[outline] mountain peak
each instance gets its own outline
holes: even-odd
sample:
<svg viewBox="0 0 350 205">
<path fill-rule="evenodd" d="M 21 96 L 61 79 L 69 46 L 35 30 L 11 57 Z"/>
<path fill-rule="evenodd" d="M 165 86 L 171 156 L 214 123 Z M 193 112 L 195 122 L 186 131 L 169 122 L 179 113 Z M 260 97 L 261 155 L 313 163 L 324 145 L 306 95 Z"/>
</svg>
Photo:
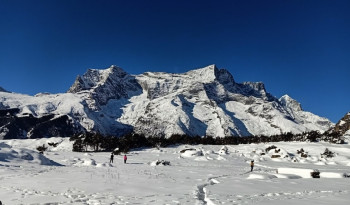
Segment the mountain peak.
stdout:
<svg viewBox="0 0 350 205">
<path fill-rule="evenodd" d="M 67 92 L 74 93 L 79 92 L 79 91 L 92 89 L 98 86 L 99 85 L 103 84 L 110 79 L 124 78 L 127 74 L 123 69 L 115 65 L 111 65 L 109 68 L 105 69 L 88 69 L 86 73 L 81 76 L 78 75 L 74 83 Z"/>
<path fill-rule="evenodd" d="M 77 77 L 74 83 L 67 92 L 72 93 L 76 93 L 88 90 L 89 92 L 89 100 L 95 101 L 91 107 L 96 108 L 100 105 L 106 105 L 110 99 L 114 99 L 127 98 L 131 93 L 139 91 L 141 88 L 139 84 L 134 80 L 134 78 L 127 73 L 121 68 L 115 65 L 113 65 L 108 68 L 104 69 L 88 69 L 86 73 L 81 76 L 77 76 Z"/>
<path fill-rule="evenodd" d="M 203 81 L 204 82 L 210 82 L 216 79 L 215 74 L 215 70 L 217 70 L 216 66 L 214 65 L 210 65 L 203 68 L 199 68 L 197 69 L 191 70 L 185 73 L 187 75 L 195 79 L 199 79 Z"/>
<path fill-rule="evenodd" d="M 196 69 L 186 72 L 185 74 L 190 76 L 192 78 L 197 79 L 204 83 L 208 83 L 212 82 L 216 80 L 224 84 L 230 83 L 234 83 L 234 81 L 233 77 L 229 72 L 228 70 L 224 69 L 220 69 L 214 64 L 201 68 Z"/>
<path fill-rule="evenodd" d="M 0 86 L 0 92 L 9 92 L 3 88 Z"/>
<path fill-rule="evenodd" d="M 293 111 L 301 111 L 303 110 L 299 102 L 298 102 L 294 99 L 292 98 L 288 95 L 283 95 L 279 100 L 280 102 L 284 107 L 289 109 Z"/>
<path fill-rule="evenodd" d="M 105 70 L 107 70 L 111 73 L 115 73 L 124 75 L 128 74 L 120 67 L 115 65 L 111 65 L 110 67 Z"/>
</svg>

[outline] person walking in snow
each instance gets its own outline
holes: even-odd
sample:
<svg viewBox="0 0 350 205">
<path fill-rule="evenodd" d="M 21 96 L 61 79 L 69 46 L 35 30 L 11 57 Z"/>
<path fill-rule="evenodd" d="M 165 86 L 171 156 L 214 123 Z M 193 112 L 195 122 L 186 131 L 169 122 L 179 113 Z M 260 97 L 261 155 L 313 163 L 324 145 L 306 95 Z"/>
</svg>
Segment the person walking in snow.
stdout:
<svg viewBox="0 0 350 205">
<path fill-rule="evenodd" d="M 114 155 L 112 152 L 110 158 L 110 163 L 113 163 Z"/>
<path fill-rule="evenodd" d="M 251 173 L 253 171 L 254 165 L 254 160 L 252 160 L 250 164 L 251 168 Z"/>
<path fill-rule="evenodd" d="M 124 163 L 126 163 L 127 159 L 126 153 L 124 156 Z"/>
</svg>

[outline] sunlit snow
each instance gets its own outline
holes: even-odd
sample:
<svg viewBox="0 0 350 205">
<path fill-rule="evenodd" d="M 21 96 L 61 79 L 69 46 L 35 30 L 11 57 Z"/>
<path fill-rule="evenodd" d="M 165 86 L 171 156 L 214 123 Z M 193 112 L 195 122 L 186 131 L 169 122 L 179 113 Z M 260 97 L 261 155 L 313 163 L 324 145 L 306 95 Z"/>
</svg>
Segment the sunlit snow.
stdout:
<svg viewBox="0 0 350 205">
<path fill-rule="evenodd" d="M 47 139 L 8 140 L 0 140 L 0 201 L 4 204 L 177 204 L 305 204 L 348 204 L 350 197 L 349 177 L 350 173 L 350 144 L 339 145 L 326 143 L 286 142 L 261 144 L 231 145 L 222 146 L 218 145 L 183 145 L 164 148 L 148 148 L 130 151 L 127 155 L 128 159 L 127 164 L 123 163 L 122 155 L 115 156 L 114 163 L 109 163 L 110 152 L 92 152 L 84 153 L 72 152 L 72 142 L 67 138 L 49 138 Z M 321 154 L 327 148 L 336 153 L 334 158 L 322 158 Z M 36 147 L 44 144 L 50 148 L 42 155 L 36 151 Z M 320 173 L 320 178 L 312 178 L 309 173 L 317 169 Z M 306 159 L 296 152 L 302 148 L 307 154 Z M 250 172 L 250 160 L 255 160 L 254 171 Z M 48 142 L 58 142 L 58 147 L 49 146 Z M 277 148 L 266 151 L 266 149 L 274 144 Z M 272 158 L 273 155 L 281 155 L 277 158 Z"/>
</svg>

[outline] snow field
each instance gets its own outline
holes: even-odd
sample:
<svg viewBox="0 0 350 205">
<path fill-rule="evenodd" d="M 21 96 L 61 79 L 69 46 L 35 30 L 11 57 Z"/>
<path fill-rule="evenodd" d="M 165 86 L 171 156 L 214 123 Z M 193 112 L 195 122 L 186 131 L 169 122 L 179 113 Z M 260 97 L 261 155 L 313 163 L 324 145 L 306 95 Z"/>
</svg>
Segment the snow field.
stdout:
<svg viewBox="0 0 350 205">
<path fill-rule="evenodd" d="M 152 148 L 129 151 L 127 164 L 123 163 L 122 156 L 116 155 L 113 163 L 109 163 L 110 152 L 84 153 L 71 152 L 72 145 L 68 138 L 50 138 L 48 139 L 8 140 L 0 140 L 0 199 L 3 204 L 175 204 L 278 204 L 347 204 L 350 197 L 349 178 L 345 178 L 344 174 L 350 174 L 350 148 L 349 144 L 339 145 L 324 143 L 303 143 L 299 142 L 287 143 L 236 145 L 198 145 L 194 146 L 186 145 L 157 149 Z M 337 154 L 334 158 L 320 158 L 326 147 Z M 36 147 L 45 144 L 49 147 L 43 156 L 37 153 Z M 311 178 L 310 172 L 316 169 L 320 171 L 320 179 Z M 300 157 L 296 152 L 302 148 L 309 154 L 307 158 Z M 168 166 L 154 164 L 158 160 L 170 161 Z M 275 144 L 278 153 L 273 150 L 266 152 L 265 148 Z M 255 161 L 254 171 L 250 172 L 250 159 Z M 54 142 L 59 143 L 57 147 L 48 146 L 47 142 Z M 281 154 L 280 158 L 271 158 L 274 154 Z"/>
</svg>

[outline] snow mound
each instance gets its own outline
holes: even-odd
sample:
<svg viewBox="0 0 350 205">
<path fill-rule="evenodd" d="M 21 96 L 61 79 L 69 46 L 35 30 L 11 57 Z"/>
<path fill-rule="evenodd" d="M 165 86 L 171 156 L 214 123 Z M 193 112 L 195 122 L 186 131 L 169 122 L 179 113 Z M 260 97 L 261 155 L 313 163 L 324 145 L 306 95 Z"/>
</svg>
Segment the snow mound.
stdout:
<svg viewBox="0 0 350 205">
<path fill-rule="evenodd" d="M 199 149 L 185 149 L 187 150 L 183 150 L 180 152 L 182 157 L 192 157 L 203 156 L 203 151 Z"/>
<path fill-rule="evenodd" d="M 274 175 L 268 174 L 257 174 L 253 173 L 255 174 L 251 174 L 246 178 L 249 179 L 271 179 L 278 178 Z"/>
<path fill-rule="evenodd" d="M 35 164 L 51 166 L 60 166 L 62 165 L 49 159 L 43 155 L 33 150 L 28 149 L 24 148 L 14 148 L 9 145 L 4 143 L 0 143 L 0 161 L 3 162 L 14 164 L 18 164 L 25 163 Z"/>
<path fill-rule="evenodd" d="M 95 160 L 93 159 L 86 158 L 82 159 L 77 159 L 75 165 L 76 166 L 80 167 L 81 166 L 95 166 L 97 165 Z"/>
<path fill-rule="evenodd" d="M 309 178 L 313 178 L 310 173 L 318 170 L 309 169 L 291 168 L 279 168 L 278 170 L 278 174 L 259 174 L 253 173 L 255 174 L 251 174 L 246 178 L 249 179 L 272 179 L 276 178 L 287 179 L 294 179 Z M 321 172 L 319 176 L 321 178 L 343 178 L 347 176 L 346 173 L 326 172 Z"/>
<path fill-rule="evenodd" d="M 219 154 L 222 155 L 228 155 L 229 154 L 228 149 L 226 146 L 224 146 L 219 150 Z"/>
<path fill-rule="evenodd" d="M 161 160 L 155 160 L 157 161 L 153 161 L 148 164 L 151 166 L 161 166 L 159 165 L 164 166 L 170 165 L 170 162 L 169 161 Z"/>
<path fill-rule="evenodd" d="M 299 179 L 303 177 L 297 176 L 299 175 L 289 174 L 274 174 L 277 178 L 288 179 Z"/>
<path fill-rule="evenodd" d="M 113 167 L 113 165 L 109 163 L 97 163 L 96 167 Z"/>
<path fill-rule="evenodd" d="M 206 161 L 210 160 L 210 156 L 209 159 L 207 159 L 209 158 L 204 156 L 200 156 L 198 157 L 197 157 L 193 160 L 198 161 Z"/>
<path fill-rule="evenodd" d="M 303 178 L 312 178 L 311 174 L 310 173 L 315 171 L 313 169 L 309 169 L 291 168 L 279 168 L 278 170 L 278 174 L 282 175 L 285 174 L 289 176 L 295 175 L 300 177 Z M 344 178 L 345 174 L 344 173 L 328 172 L 320 172 L 319 176 L 321 177 L 319 178 Z"/>
<path fill-rule="evenodd" d="M 278 168 L 278 174 L 287 174 L 300 176 L 302 178 L 312 178 L 311 174 L 310 173 L 314 171 L 313 169 L 309 169 L 293 168 Z"/>
<path fill-rule="evenodd" d="M 344 173 L 340 173 L 328 172 L 321 172 L 320 175 L 321 178 L 344 178 Z"/>
<path fill-rule="evenodd" d="M 72 151 L 73 146 L 73 142 L 69 140 L 69 138 L 56 137 L 52 137 L 52 138 L 29 139 L 23 140 L 6 140 L 6 143 L 4 142 L 2 143 L 7 144 L 14 148 L 20 148 L 25 147 L 29 149 L 35 150 L 39 146 L 45 145 L 46 148 L 47 146 L 47 151 L 68 151 L 68 152 Z M 55 147 L 48 144 L 53 143 L 57 144 L 57 146 Z"/>
<path fill-rule="evenodd" d="M 227 159 L 221 156 L 219 156 L 218 155 L 217 160 L 225 160 Z"/>
</svg>

